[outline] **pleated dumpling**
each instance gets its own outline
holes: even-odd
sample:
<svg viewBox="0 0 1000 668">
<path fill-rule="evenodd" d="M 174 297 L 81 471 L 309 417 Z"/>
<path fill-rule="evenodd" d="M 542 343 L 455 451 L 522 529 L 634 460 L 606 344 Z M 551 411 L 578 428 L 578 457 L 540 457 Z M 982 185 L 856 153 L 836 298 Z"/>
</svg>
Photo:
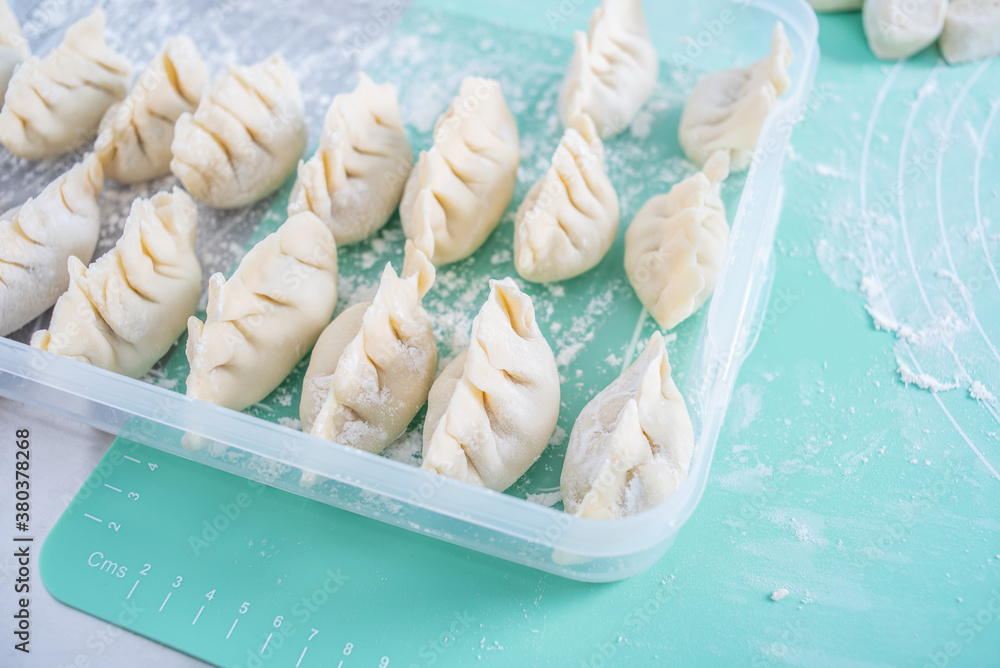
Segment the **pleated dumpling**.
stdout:
<svg viewBox="0 0 1000 668">
<path fill-rule="evenodd" d="M 778 22 L 773 31 L 771 53 L 750 66 L 710 74 L 700 80 L 692 91 L 684 107 L 679 128 L 679 141 L 688 158 L 699 167 L 718 150 L 729 151 L 732 171 L 737 172 L 749 168 L 764 123 L 767 116 L 790 85 L 788 71 L 793 55 L 782 24 Z"/>
<path fill-rule="evenodd" d="M 523 278 L 538 282 L 559 281 L 579 275 L 594 267 L 606 254 L 615 240 L 619 221 L 619 204 L 616 192 L 605 170 L 604 149 L 590 116 L 578 112 L 573 117 L 556 150 L 549 170 L 529 191 L 516 216 L 514 238 L 514 256 L 516 269 Z"/>
<path fill-rule="evenodd" d="M 395 87 L 388 83 L 377 85 L 365 73 L 359 72 L 356 90 L 335 97 L 326 115 L 318 151 L 307 161 L 298 165 L 298 176 L 289 200 L 288 215 L 310 210 L 321 218 L 332 230 L 338 246 L 360 241 L 385 225 L 398 205 L 413 163 L 412 151 L 403 127 Z"/>
<path fill-rule="evenodd" d="M 328 326 L 314 348 L 304 382 L 300 410 L 302 429 L 319 437 L 373 453 L 380 452 L 402 434 L 426 401 L 436 371 L 437 349 L 431 318 L 421 304 L 422 297 L 433 284 L 435 269 L 425 254 L 407 240 L 403 272 L 400 278 L 388 263 L 382 274 L 379 287 L 372 301 L 355 305 L 345 311 Z"/>
<path fill-rule="evenodd" d="M 655 331 L 641 356 L 616 380 L 586 405 L 575 422 L 570 438 L 561 476 L 561 494 L 566 512 L 582 517 L 596 519 L 617 519 L 655 507 L 676 492 L 687 476 L 693 451 L 693 429 L 685 402 L 671 377 L 671 369 L 661 333 Z"/>
<path fill-rule="evenodd" d="M 478 249 L 498 224 L 513 194 L 520 157 L 519 135 L 516 123 L 508 108 L 499 81 L 470 77 L 462 81 L 459 94 L 435 126 L 433 148 L 422 153 L 406 184 L 400 207 L 401 222 L 408 237 L 417 241 L 419 247 L 429 249 L 432 262 L 438 266 L 464 259 Z"/>
<path fill-rule="evenodd" d="M 4 95 L 15 67 L 31 54 L 27 41 L 23 36 L 16 16 L 10 8 L 6 0 L 0 0 L 0 99 Z"/>
<path fill-rule="evenodd" d="M 104 42 L 104 11 L 98 10 L 68 28 L 59 46 L 43 58 L 29 57 L 18 67 L 9 83 L 0 115 L 0 141 L 11 153 L 26 159 L 50 158 L 71 151 L 92 139 L 104 114 L 112 104 L 123 99 L 127 94 L 130 69 L 128 61 L 111 50 Z"/>
<path fill-rule="evenodd" d="M 538 328 L 531 299 L 517 287 L 511 278 L 490 281 L 490 295 L 473 322 L 469 347 L 455 358 L 443 371 L 431 388 L 423 434 L 423 469 L 498 491 L 506 490 L 538 459 L 554 432 L 560 407 L 559 378 L 552 350 Z"/>
<path fill-rule="evenodd" d="M 236 410 L 247 408 L 270 394 L 312 348 L 332 317 L 337 299 L 337 250 L 332 234 L 318 217 L 307 212 L 292 217 L 250 250 L 227 282 L 219 272 L 210 278 L 206 322 L 192 316 L 188 322 L 187 356 L 190 366 L 186 389 L 188 396 Z"/>
<path fill-rule="evenodd" d="M 197 233 L 197 211 L 194 201 L 181 189 L 175 188 L 172 193 L 161 192 L 148 199 L 137 199 L 133 203 L 121 237 L 113 248 L 87 267 L 76 257 L 69 257 L 70 288 L 57 301 L 48 330 L 37 331 L 31 338 L 31 346 L 135 378 L 142 377 L 164 356 L 184 330 L 188 318 L 195 313 L 201 293 L 201 268 L 195 252 Z"/>
<path fill-rule="evenodd" d="M 230 66 L 225 74 L 212 84 L 203 95 L 195 112 L 182 114 L 175 125 L 170 169 L 196 200 L 217 208 L 237 208 L 257 202 L 275 191 L 294 170 L 305 148 L 307 134 L 301 93 L 295 77 L 282 58 L 276 54 L 252 66 Z"/>
<path fill-rule="evenodd" d="M 111 107 L 103 119 L 94 150 L 101 159 L 107 177 L 125 183 L 134 183 L 146 181 L 169 174 L 175 122 L 182 113 L 189 113 L 195 110 L 209 81 L 208 70 L 195 45 L 189 38 L 183 36 L 170 39 L 161 53 L 157 55 L 138 78 L 134 87 L 126 100 Z"/>
<path fill-rule="evenodd" d="M 99 160 L 91 153 L 82 161 L 52 182 L 35 198 L 0 216 L 0 335 L 6 335 L 24 326 L 46 311 L 69 286 L 68 259 L 72 256 L 89 263 L 95 250 L 100 230 L 100 212 L 97 200 L 103 189 L 103 176 Z"/>
<path fill-rule="evenodd" d="M 566 73 L 559 97 L 559 113 L 563 124 L 568 127 L 576 104 L 593 119 L 602 139 L 613 137 L 629 126 L 652 94 L 659 72 L 659 57 L 651 40 L 643 12 L 641 0 L 604 0 L 592 14 L 587 35 L 581 31 L 574 32 L 575 50 Z"/>
<path fill-rule="evenodd" d="M 640 300 L 661 327 L 671 329 L 697 311 L 712 294 L 718 278 L 729 237 L 729 228 L 723 203 L 720 195 L 721 183 L 728 175 L 728 153 L 720 150 L 708 161 L 702 171 L 676 185 L 666 194 L 653 197 L 641 209 L 625 233 L 625 268 L 631 283 Z"/>
<path fill-rule="evenodd" d="M 954 64 L 990 58 L 1000 54 L 1000 3 L 996 0 L 952 0 L 948 5 L 946 20 L 938 43 L 943 56 L 950 64 Z"/>
</svg>

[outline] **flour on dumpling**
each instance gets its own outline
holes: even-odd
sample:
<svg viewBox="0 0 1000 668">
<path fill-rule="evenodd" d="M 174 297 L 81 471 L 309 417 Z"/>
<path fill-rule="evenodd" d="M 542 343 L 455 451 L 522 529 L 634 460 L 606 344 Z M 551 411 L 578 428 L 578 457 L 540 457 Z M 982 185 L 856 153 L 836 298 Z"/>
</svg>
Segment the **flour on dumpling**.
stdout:
<svg viewBox="0 0 1000 668">
<path fill-rule="evenodd" d="M 499 81 L 470 77 L 462 81 L 459 94 L 452 101 L 447 112 L 436 122 L 433 148 L 422 153 L 406 184 L 400 206 L 400 218 L 407 237 L 413 239 L 438 266 L 464 259 L 478 249 L 498 224 L 513 194 L 520 156 L 519 135 L 516 123 L 507 106 Z"/>
<path fill-rule="evenodd" d="M 11 77 L 16 66 L 26 58 L 30 56 L 30 49 L 27 42 L 23 36 L 17 18 L 5 0 L 0 0 L 0 99 L 4 95 Z"/>
<path fill-rule="evenodd" d="M 531 300 L 509 277 L 501 281 L 490 280 L 490 295 L 473 322 L 469 347 L 448 365 L 431 387 L 423 433 L 423 469 L 498 491 L 506 490 L 538 459 L 554 432 L 560 407 L 559 377 L 551 348 L 539 330 Z"/>
<path fill-rule="evenodd" d="M 652 94 L 659 72 L 658 54 L 652 43 L 643 13 L 641 0 L 604 0 L 591 16 L 588 33 L 574 32 L 575 50 L 566 73 L 559 97 L 559 113 L 564 126 L 569 127 L 576 106 L 593 119 L 602 139 L 613 137 L 629 126 Z"/>
<path fill-rule="evenodd" d="M 555 152 L 549 170 L 530 190 L 518 211 L 515 221 L 514 246 L 515 265 L 520 275 L 527 280 L 543 282 L 564 280 L 582 274 L 595 266 L 606 254 L 615 240 L 619 221 L 619 204 L 616 192 L 605 170 L 604 149 L 590 116 L 578 112 L 574 115 Z"/>
<path fill-rule="evenodd" d="M 170 169 L 196 200 L 217 208 L 237 208 L 255 203 L 277 190 L 295 169 L 306 145 L 306 129 L 301 92 L 294 75 L 279 55 L 274 55 L 252 66 L 229 66 L 227 72 L 208 88 L 194 113 L 184 113 L 179 117 L 175 126 Z"/>
<path fill-rule="evenodd" d="M 194 314 L 200 297 L 202 272 L 195 250 L 197 231 L 197 211 L 194 201 L 182 190 L 176 187 L 172 193 L 161 192 L 148 199 L 138 199 L 133 204 L 121 237 L 114 247 L 88 267 L 75 257 L 69 257 L 70 288 L 57 301 L 48 330 L 37 331 L 31 338 L 31 346 L 135 378 L 144 376 L 167 352 L 184 331 L 187 319 Z"/>
<path fill-rule="evenodd" d="M 111 50 L 104 42 L 105 17 L 103 11 L 98 10 L 69 27 L 58 47 L 43 58 L 29 57 L 17 68 L 8 85 L 0 115 L 0 142 L 16 155 L 28 159 L 50 158 L 66 153 L 90 141 L 96 132 L 101 119 L 109 107 L 126 96 L 130 71 L 129 61 Z"/>
<path fill-rule="evenodd" d="M 330 227 L 339 246 L 360 241 L 385 225 L 397 207 L 413 163 L 412 152 L 403 127 L 395 88 L 389 83 L 378 85 L 362 72 L 354 91 L 336 96 L 327 113 L 317 152 L 307 161 L 298 165 L 298 176 L 289 199 L 288 215 L 311 210 Z"/>
<path fill-rule="evenodd" d="M 727 70 L 707 75 L 698 82 L 685 104 L 679 126 L 679 141 L 687 157 L 700 168 L 714 152 L 721 150 L 729 152 L 732 172 L 739 172 L 749 167 L 766 118 L 790 85 L 788 71 L 793 55 L 782 24 L 777 22 L 773 31 L 771 52 L 768 56 L 747 67 Z"/>
<path fill-rule="evenodd" d="M 125 183 L 133 183 L 147 181 L 170 173 L 171 148 L 175 123 L 181 114 L 194 112 L 209 81 L 208 71 L 194 43 L 189 38 L 181 36 L 169 40 L 166 46 L 137 78 L 135 85 L 126 100 L 111 107 L 101 123 L 101 130 L 95 144 L 95 151 L 102 161 L 106 177 Z"/>
<path fill-rule="evenodd" d="M 671 377 L 671 370 L 661 333 L 655 332 L 638 359 L 618 378 L 586 405 L 575 422 L 570 438 L 561 476 L 561 493 L 566 513 L 593 519 L 617 519 L 653 508 L 674 494 L 687 477 L 694 444 L 693 429 L 685 402 Z"/>
<path fill-rule="evenodd" d="M 92 153 L 51 183 L 36 197 L 0 216 L 0 335 L 6 335 L 24 326 L 46 311 L 68 287 L 70 280 L 67 264 L 70 257 L 76 257 L 82 262 L 89 262 L 95 250 L 100 230 L 100 211 L 97 200 L 103 189 L 103 176 L 100 162 Z"/>
</svg>

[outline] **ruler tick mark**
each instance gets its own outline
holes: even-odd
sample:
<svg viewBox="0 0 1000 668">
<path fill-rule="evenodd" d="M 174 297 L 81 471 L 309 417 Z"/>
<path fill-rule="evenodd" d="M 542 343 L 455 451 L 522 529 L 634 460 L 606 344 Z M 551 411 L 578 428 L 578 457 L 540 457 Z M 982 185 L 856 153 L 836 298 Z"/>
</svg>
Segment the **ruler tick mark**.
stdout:
<svg viewBox="0 0 1000 668">
<path fill-rule="evenodd" d="M 85 513 L 84 516 L 99 523 L 103 522 L 102 521 L 102 520 L 93 516 L 89 514 Z"/>
<path fill-rule="evenodd" d="M 238 618 L 234 620 L 233 624 L 230 629 L 226 636 L 227 641 L 229 639 L 239 620 Z"/>
<path fill-rule="evenodd" d="M 130 590 L 129 594 L 127 595 L 126 600 L 129 600 L 134 592 L 139 583 L 139 580 L 135 580 L 137 581 L 135 582 Z"/>
<path fill-rule="evenodd" d="M 137 459 L 127 455 L 124 455 L 124 458 L 135 463 L 142 463 Z"/>
<path fill-rule="evenodd" d="M 307 651 L 308 647 L 304 647 L 302 652 L 296 664 L 295 663 L 295 668 L 299 668 L 300 665 Z"/>
<path fill-rule="evenodd" d="M 173 592 L 169 592 L 163 602 L 159 608 L 158 612 L 162 612 L 167 602 L 171 596 Z"/>
<path fill-rule="evenodd" d="M 122 490 L 118 488 L 105 483 L 104 486 L 116 492 L 121 492 Z"/>
<path fill-rule="evenodd" d="M 267 647 L 274 633 L 270 633 L 267 638 L 261 650 L 262 655 L 263 654 Z"/>
<path fill-rule="evenodd" d="M 202 605 L 191 624 L 195 625 L 204 609 L 205 609 L 205 605 Z"/>
</svg>

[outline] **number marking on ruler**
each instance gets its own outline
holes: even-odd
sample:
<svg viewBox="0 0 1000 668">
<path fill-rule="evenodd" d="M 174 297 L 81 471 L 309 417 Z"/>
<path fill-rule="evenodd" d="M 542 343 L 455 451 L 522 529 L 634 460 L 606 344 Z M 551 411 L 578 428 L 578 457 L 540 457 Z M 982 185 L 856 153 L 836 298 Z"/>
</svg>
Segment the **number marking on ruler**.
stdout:
<svg viewBox="0 0 1000 668">
<path fill-rule="evenodd" d="M 158 612 L 162 612 L 167 602 L 171 596 L 173 592 L 169 592 L 160 607 L 158 611 Z"/>
<path fill-rule="evenodd" d="M 269 633 L 269 634 L 260 652 L 263 654 L 267 647 L 273 635 L 273 633 Z"/>
<path fill-rule="evenodd" d="M 239 620 L 239 618 L 235 618 L 234 622 L 226 636 L 227 641 L 229 639 Z"/>
<path fill-rule="evenodd" d="M 195 625 L 204 609 L 205 609 L 205 605 L 202 605 L 191 624 Z"/>
<path fill-rule="evenodd" d="M 107 488 L 120 493 L 122 490 L 118 488 L 105 483 L 104 486 Z"/>
<path fill-rule="evenodd" d="M 304 647 L 300 656 L 296 664 L 295 663 L 295 668 L 299 668 L 300 665 L 307 651 L 308 647 Z"/>
<path fill-rule="evenodd" d="M 137 587 L 139 583 L 139 580 L 135 580 L 137 581 L 135 582 L 130 590 L 129 594 L 127 595 L 126 600 L 129 600 Z"/>
<path fill-rule="evenodd" d="M 102 523 L 102 520 L 89 514 L 85 513 L 84 516 L 99 523 Z"/>
</svg>

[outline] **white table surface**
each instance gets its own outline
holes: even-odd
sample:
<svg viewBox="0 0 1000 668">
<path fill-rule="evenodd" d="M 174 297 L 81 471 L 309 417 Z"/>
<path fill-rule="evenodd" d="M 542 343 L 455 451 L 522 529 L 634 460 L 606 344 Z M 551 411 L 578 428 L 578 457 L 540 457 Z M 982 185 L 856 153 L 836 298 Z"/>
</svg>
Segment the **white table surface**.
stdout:
<svg viewBox="0 0 1000 668">
<path fill-rule="evenodd" d="M 77 491 L 113 441 L 113 436 L 40 409 L 0 398 L 0 469 L 4 472 L 0 487 L 0 540 L 4 544 L 0 552 L 0 616 L 3 620 L 0 666 L 32 668 L 135 668 L 190 668 L 207 664 L 64 605 L 53 598 L 43 586 L 38 571 L 38 552 L 44 540 Z M 31 636 L 29 656 L 15 650 L 11 621 L 19 595 L 14 592 L 16 571 L 14 535 L 22 536 L 14 528 L 14 491 L 13 468 L 16 429 L 30 429 L 30 470 L 31 492 L 30 531 L 24 535 L 33 537 L 30 583 Z"/>
</svg>

